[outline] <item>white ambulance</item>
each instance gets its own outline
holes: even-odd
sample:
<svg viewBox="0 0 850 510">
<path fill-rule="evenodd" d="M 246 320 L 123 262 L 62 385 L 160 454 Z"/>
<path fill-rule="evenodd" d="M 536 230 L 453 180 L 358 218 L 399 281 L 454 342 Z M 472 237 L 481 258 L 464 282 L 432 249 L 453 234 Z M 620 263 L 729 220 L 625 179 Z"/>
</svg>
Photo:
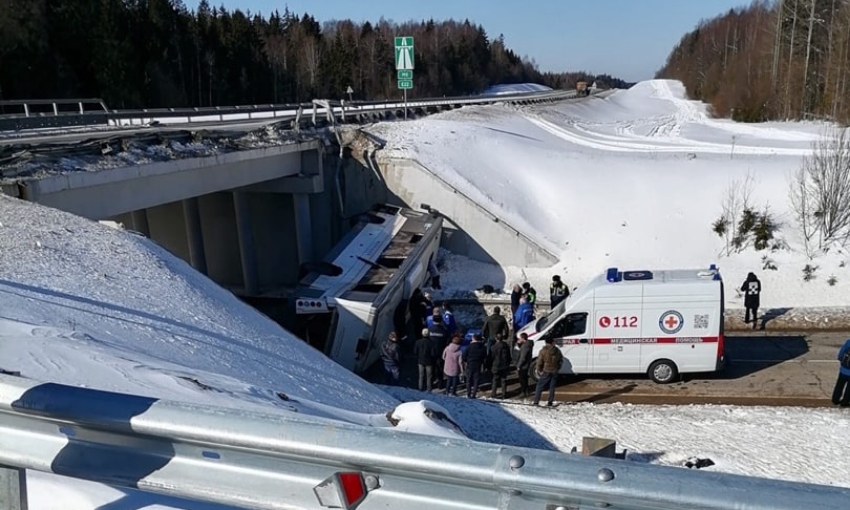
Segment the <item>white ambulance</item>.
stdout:
<svg viewBox="0 0 850 510">
<path fill-rule="evenodd" d="M 721 369 L 724 361 L 723 296 L 723 283 L 716 265 L 711 265 L 709 269 L 621 271 L 613 267 L 578 289 L 549 313 L 524 327 L 516 334 L 525 333 L 534 341 L 533 356 L 535 361 L 547 338 L 552 338 L 565 357 L 560 374 L 618 374 L 645 373 L 656 383 L 668 383 L 677 379 L 679 374 L 713 372 Z M 534 364 L 530 370 L 534 378 Z"/>
</svg>

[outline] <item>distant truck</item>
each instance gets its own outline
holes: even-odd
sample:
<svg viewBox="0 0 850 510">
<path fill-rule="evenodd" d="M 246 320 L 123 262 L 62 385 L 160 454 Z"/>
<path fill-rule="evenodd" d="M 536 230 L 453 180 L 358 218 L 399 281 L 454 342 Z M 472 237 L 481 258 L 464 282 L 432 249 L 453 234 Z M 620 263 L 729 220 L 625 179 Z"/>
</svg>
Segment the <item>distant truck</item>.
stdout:
<svg viewBox="0 0 850 510">
<path fill-rule="evenodd" d="M 389 205 L 379 205 L 363 215 L 349 234 L 345 236 L 322 262 L 308 267 L 309 272 L 299 283 L 295 297 L 296 333 L 339 364 L 355 373 L 363 374 L 380 358 L 380 347 L 391 331 L 401 329 L 398 333 L 399 338 L 406 336 L 407 303 L 414 289 L 423 285 L 428 275 L 428 264 L 439 248 L 442 230 L 442 216 Z"/>
<path fill-rule="evenodd" d="M 576 83 L 576 91 L 578 96 L 588 96 L 589 94 L 588 83 L 585 81 L 580 81 Z"/>
<path fill-rule="evenodd" d="M 646 374 L 654 381 L 661 384 L 673 382 L 681 373 L 706 373 L 720 370 L 724 362 L 724 287 L 719 271 L 713 265 L 706 269 L 650 270 L 621 271 L 613 267 L 578 289 L 548 313 L 521 329 L 518 334 L 525 333 L 534 341 L 533 354 L 535 360 L 545 343 L 541 340 L 552 338 L 565 357 L 560 374 Z M 535 377 L 533 364 L 529 375 Z"/>
</svg>

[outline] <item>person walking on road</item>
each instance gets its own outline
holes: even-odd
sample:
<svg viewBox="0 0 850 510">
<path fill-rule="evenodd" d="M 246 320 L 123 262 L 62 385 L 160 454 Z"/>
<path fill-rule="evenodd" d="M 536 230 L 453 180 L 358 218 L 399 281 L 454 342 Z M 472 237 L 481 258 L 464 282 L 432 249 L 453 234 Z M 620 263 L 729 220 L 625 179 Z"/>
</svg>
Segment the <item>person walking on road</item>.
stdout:
<svg viewBox="0 0 850 510">
<path fill-rule="evenodd" d="M 487 357 L 486 347 L 479 334 L 474 334 L 471 342 L 463 353 L 462 359 L 467 380 L 467 398 L 473 399 L 477 398 L 477 394 L 480 381 L 482 368 L 485 364 Z"/>
<path fill-rule="evenodd" d="M 554 403 L 555 390 L 557 379 L 563 360 L 563 355 L 558 347 L 554 346 L 554 339 L 550 337 L 545 340 L 546 345 L 540 351 L 536 364 L 536 369 L 538 377 L 533 405 L 539 405 L 543 389 L 548 386 L 549 391 L 547 404 L 550 408 Z"/>
<path fill-rule="evenodd" d="M 500 334 L 496 336 L 496 340 L 490 352 L 492 380 L 490 398 L 496 398 L 498 389 L 501 388 L 501 399 L 507 398 L 507 377 L 510 371 L 511 361 L 510 346 L 505 342 L 503 337 Z"/>
<path fill-rule="evenodd" d="M 399 347 L 397 341 L 397 335 L 394 331 L 389 334 L 388 339 L 384 341 L 381 347 L 381 358 L 384 368 L 385 384 L 392 386 L 398 386 L 400 379 L 400 366 Z"/>
<path fill-rule="evenodd" d="M 840 364 L 838 376 L 832 397 L 832 403 L 835 405 L 840 405 L 844 407 L 850 406 L 850 339 L 847 339 L 839 351 L 837 358 Z"/>
<path fill-rule="evenodd" d="M 741 291 L 744 293 L 745 315 L 745 323 L 750 323 L 750 315 L 752 312 L 753 329 L 757 329 L 758 317 L 758 310 L 760 303 L 760 294 L 762 289 L 760 281 L 754 273 L 750 272 L 741 287 Z"/>
<path fill-rule="evenodd" d="M 520 386 L 520 390 L 523 398 L 529 397 L 529 370 L 531 370 L 533 350 L 533 340 L 529 340 L 527 333 L 521 333 L 517 340 L 520 350 L 516 365 Z"/>
<path fill-rule="evenodd" d="M 456 333 L 452 339 L 451 343 L 446 347 L 442 354 L 444 369 L 444 373 L 447 381 L 445 392 L 445 396 L 457 396 L 457 389 L 461 373 L 462 353 L 460 348 L 462 341 L 460 334 Z"/>
<path fill-rule="evenodd" d="M 425 328 L 421 330 L 421 337 L 416 342 L 414 348 L 414 353 L 417 358 L 418 366 L 418 390 L 431 392 L 434 378 L 434 368 L 436 363 L 437 351 L 430 338 L 430 334 L 429 329 Z"/>
</svg>

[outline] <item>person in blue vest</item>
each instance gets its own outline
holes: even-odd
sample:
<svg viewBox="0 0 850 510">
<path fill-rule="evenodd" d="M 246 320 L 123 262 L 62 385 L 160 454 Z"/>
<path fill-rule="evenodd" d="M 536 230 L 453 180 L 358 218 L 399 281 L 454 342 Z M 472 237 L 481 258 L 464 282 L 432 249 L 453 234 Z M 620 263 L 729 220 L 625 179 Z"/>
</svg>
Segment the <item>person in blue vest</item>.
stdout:
<svg viewBox="0 0 850 510">
<path fill-rule="evenodd" d="M 515 331 L 518 331 L 534 320 L 534 312 L 532 304 L 524 297 L 520 298 L 520 306 L 518 307 L 514 317 L 514 327 Z"/>
<path fill-rule="evenodd" d="M 850 406 L 850 339 L 847 339 L 839 351 L 837 358 L 840 364 L 838 378 L 832 396 L 832 403 L 835 405 L 840 405 L 844 407 Z"/>
</svg>

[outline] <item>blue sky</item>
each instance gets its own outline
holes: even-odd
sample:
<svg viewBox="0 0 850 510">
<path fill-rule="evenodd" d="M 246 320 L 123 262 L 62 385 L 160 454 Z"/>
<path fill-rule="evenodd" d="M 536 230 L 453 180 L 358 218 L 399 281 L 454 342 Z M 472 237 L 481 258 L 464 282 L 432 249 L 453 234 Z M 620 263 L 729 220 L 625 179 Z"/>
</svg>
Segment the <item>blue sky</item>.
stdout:
<svg viewBox="0 0 850 510">
<path fill-rule="evenodd" d="M 584 70 L 594 73 L 606 73 L 630 81 L 649 79 L 663 64 L 669 52 L 684 34 L 694 28 L 698 22 L 742 5 L 749 4 L 749 0 L 433 0 L 319 0 L 208 0 L 212 6 L 224 5 L 229 11 L 236 8 L 266 15 L 276 9 L 283 11 L 285 6 L 297 14 L 309 13 L 322 22 L 334 19 L 377 20 L 382 17 L 397 22 L 425 19 L 467 19 L 483 26 L 492 39 L 503 33 L 507 45 L 518 53 L 534 59 L 542 71 L 575 71 Z M 183 0 L 190 9 L 196 9 L 199 0 Z"/>
</svg>

